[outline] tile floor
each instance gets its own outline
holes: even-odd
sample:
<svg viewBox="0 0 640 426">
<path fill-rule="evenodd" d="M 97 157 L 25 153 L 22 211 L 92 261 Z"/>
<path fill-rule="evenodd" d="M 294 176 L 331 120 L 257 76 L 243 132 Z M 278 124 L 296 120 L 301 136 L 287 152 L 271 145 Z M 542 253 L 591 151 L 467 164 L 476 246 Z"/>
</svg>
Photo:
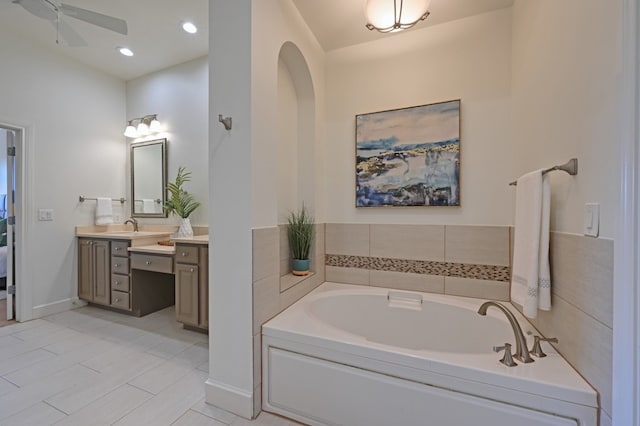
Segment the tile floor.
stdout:
<svg viewBox="0 0 640 426">
<path fill-rule="evenodd" d="M 290 426 L 298 423 L 264 412 L 255 421 L 248 421 L 204 402 L 204 384 L 208 375 L 208 335 L 185 330 L 176 322 L 173 307 L 140 318 L 136 318 L 92 307 L 78 309 L 23 323 L 18 323 L 0 328 L 0 425 L 93 425 L 139 425 Z"/>
</svg>

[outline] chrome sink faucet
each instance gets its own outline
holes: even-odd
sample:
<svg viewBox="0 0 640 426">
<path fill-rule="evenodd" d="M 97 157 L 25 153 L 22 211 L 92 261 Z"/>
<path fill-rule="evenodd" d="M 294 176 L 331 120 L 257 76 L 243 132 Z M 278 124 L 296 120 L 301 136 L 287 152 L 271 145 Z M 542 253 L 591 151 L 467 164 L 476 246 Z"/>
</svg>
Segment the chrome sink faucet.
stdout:
<svg viewBox="0 0 640 426">
<path fill-rule="evenodd" d="M 478 314 L 485 316 L 487 310 L 490 306 L 494 306 L 503 312 L 506 316 L 511 326 L 514 333 L 516 344 L 516 350 L 513 357 L 524 363 L 529 363 L 534 362 L 534 359 L 530 356 L 524 334 L 513 313 L 501 304 L 493 301 L 488 301 L 483 303 L 478 310 Z M 508 347 L 506 350 L 510 350 Z"/>
<path fill-rule="evenodd" d="M 133 224 L 134 232 L 138 232 L 138 224 L 137 220 L 133 218 L 128 218 L 124 223 L 125 225 L 129 223 Z"/>
</svg>

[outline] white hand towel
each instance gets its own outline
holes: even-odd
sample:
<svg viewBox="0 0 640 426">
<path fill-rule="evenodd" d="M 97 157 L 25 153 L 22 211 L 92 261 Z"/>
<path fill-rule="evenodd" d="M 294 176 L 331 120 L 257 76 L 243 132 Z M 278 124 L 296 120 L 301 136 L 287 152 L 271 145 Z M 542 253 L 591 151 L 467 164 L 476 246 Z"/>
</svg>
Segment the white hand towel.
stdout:
<svg viewBox="0 0 640 426">
<path fill-rule="evenodd" d="M 151 199 L 143 199 L 143 213 L 156 213 L 156 204 L 155 200 Z"/>
<path fill-rule="evenodd" d="M 538 309 L 547 310 L 551 309 L 549 255 L 550 188 L 548 177 L 542 175 L 542 169 L 524 175 L 517 180 L 515 232 L 512 281 L 511 286 L 511 297 L 513 301 L 523 306 L 524 314 L 530 318 L 536 318 Z"/>
<path fill-rule="evenodd" d="M 97 225 L 105 225 L 113 223 L 112 202 L 111 198 L 98 197 L 96 202 L 95 223 Z"/>
</svg>

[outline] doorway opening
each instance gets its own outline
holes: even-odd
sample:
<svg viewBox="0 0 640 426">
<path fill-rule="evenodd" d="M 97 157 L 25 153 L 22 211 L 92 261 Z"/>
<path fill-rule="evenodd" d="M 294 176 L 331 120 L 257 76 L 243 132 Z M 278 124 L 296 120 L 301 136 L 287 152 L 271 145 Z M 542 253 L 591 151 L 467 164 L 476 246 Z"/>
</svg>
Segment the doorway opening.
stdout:
<svg viewBox="0 0 640 426">
<path fill-rule="evenodd" d="M 17 148 L 21 143 L 23 136 L 23 129 L 0 124 L 0 326 L 12 323 L 16 318 L 16 291 L 18 280 L 16 272 L 16 249 L 19 243 L 16 232 L 16 204 L 18 195 L 16 189 L 17 165 L 16 156 L 20 150 Z"/>
</svg>

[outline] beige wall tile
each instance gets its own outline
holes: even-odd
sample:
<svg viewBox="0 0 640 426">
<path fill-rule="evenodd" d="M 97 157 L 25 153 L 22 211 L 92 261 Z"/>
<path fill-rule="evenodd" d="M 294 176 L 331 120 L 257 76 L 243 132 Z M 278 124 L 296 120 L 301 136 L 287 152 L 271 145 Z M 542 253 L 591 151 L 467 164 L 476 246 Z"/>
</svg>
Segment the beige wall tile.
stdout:
<svg viewBox="0 0 640 426">
<path fill-rule="evenodd" d="M 261 412 L 262 406 L 262 389 L 261 384 L 259 385 L 254 387 L 254 393 L 253 391 L 254 396 L 253 403 L 253 418 L 257 417 L 260 412 Z"/>
<path fill-rule="evenodd" d="M 515 233 L 514 228 L 515 227 L 511 226 L 509 228 L 510 238 L 509 257 L 510 266 L 514 265 L 513 264 L 513 257 L 514 241 Z"/>
<path fill-rule="evenodd" d="M 262 324 L 277 314 L 279 310 L 280 281 L 278 275 L 273 275 L 256 282 L 253 287 L 253 335 L 260 333 Z"/>
<path fill-rule="evenodd" d="M 369 279 L 370 271 L 365 269 L 326 266 L 325 271 L 327 281 L 341 283 L 352 284 L 369 285 Z"/>
<path fill-rule="evenodd" d="M 559 338 L 559 343 L 554 345 L 563 356 L 599 393 L 601 408 L 611 414 L 612 374 L 612 347 L 613 333 L 611 329 L 557 295 L 553 295 L 551 311 L 539 311 L 536 319 L 529 321 L 546 337 L 555 337 Z M 517 309 L 522 310 L 520 305 L 512 303 Z"/>
<path fill-rule="evenodd" d="M 405 273 L 401 272 L 370 270 L 370 285 L 377 287 L 384 287 L 396 289 L 415 291 L 434 293 L 444 293 L 444 277 L 422 274 Z"/>
<path fill-rule="evenodd" d="M 611 328 L 613 327 L 613 241 L 608 239 L 586 237 L 577 235 L 558 233 L 553 232 L 551 238 L 551 254 L 552 288 L 557 295 Z"/>
<path fill-rule="evenodd" d="M 369 247 L 370 239 L 369 230 L 370 226 L 367 224 L 337 224 L 327 223 L 325 226 L 325 249 L 327 254 L 339 254 L 348 255 L 369 256 Z"/>
<path fill-rule="evenodd" d="M 286 275 L 291 272 L 291 256 L 288 242 L 287 231 L 287 225 L 278 225 L 279 233 L 279 242 L 280 264 L 280 276 Z"/>
<path fill-rule="evenodd" d="M 444 226 L 430 225 L 379 225 L 371 224 L 371 235 L 370 252 L 372 257 L 379 257 L 400 259 L 442 261 L 444 260 Z"/>
<path fill-rule="evenodd" d="M 253 229 L 253 282 L 278 273 L 279 257 L 279 231 L 278 227 L 272 227 L 268 228 L 263 228 Z"/>
<path fill-rule="evenodd" d="M 455 277 L 445 277 L 445 294 L 494 300 L 509 301 L 509 283 L 505 282 L 471 279 Z"/>
<path fill-rule="evenodd" d="M 463 226 L 447 225 L 445 228 L 445 257 L 447 262 L 490 265 L 509 266 L 510 236 L 508 227 L 490 226 Z"/>
<path fill-rule="evenodd" d="M 254 372 L 253 379 L 253 385 L 256 386 L 261 384 L 262 373 L 261 356 L 262 352 L 261 351 L 261 333 L 257 333 L 259 334 L 254 335 L 253 342 L 253 368 Z"/>
<path fill-rule="evenodd" d="M 316 257 L 321 255 L 324 256 L 325 252 L 325 224 L 315 224 L 315 232 L 314 243 L 311 250 L 310 254 L 310 258 L 313 259 Z"/>
<path fill-rule="evenodd" d="M 287 308 L 324 282 L 324 280 L 320 274 L 316 274 L 281 293 L 279 301 L 280 304 L 279 309 L 280 312 Z"/>
</svg>

